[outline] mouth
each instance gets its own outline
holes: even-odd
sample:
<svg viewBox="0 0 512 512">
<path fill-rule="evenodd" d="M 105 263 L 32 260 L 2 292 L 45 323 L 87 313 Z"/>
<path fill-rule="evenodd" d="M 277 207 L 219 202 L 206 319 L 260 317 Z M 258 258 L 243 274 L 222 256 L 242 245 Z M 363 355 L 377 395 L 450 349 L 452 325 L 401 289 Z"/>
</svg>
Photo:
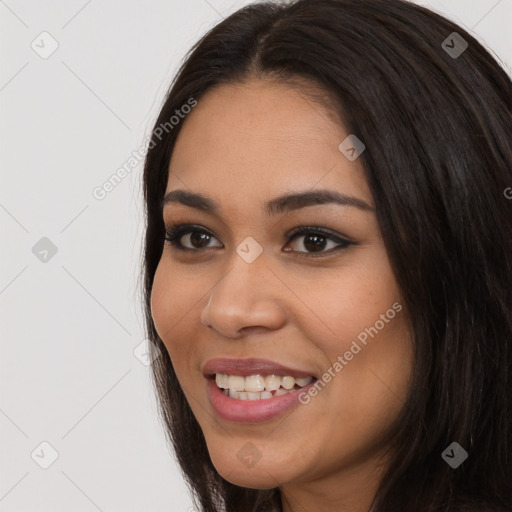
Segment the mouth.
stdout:
<svg viewBox="0 0 512 512">
<path fill-rule="evenodd" d="M 254 423 L 273 420 L 301 403 L 300 398 L 318 379 L 312 371 L 292 366 L 285 366 L 270 360 L 250 358 L 246 359 L 216 358 L 209 361 L 203 367 L 203 374 L 207 382 L 208 397 L 214 412 L 222 419 L 232 422 L 245 423 L 249 422 Z"/>
<path fill-rule="evenodd" d="M 217 373 L 206 377 L 210 380 L 214 380 L 216 385 L 225 396 L 237 400 L 266 400 L 285 395 L 301 389 L 307 386 L 316 380 L 314 376 L 296 377 L 289 375 L 282 376 L 273 374 L 256 374 L 244 376 L 240 375 L 221 373 Z"/>
<path fill-rule="evenodd" d="M 286 412 L 297 407 L 302 403 L 301 396 L 308 393 L 309 389 L 314 386 L 316 380 L 313 376 L 301 377 L 295 377 L 287 375 L 281 376 L 273 374 L 253 374 L 244 376 L 233 374 L 218 373 L 207 377 L 207 395 L 213 411 L 220 419 L 230 422 L 241 423 L 257 423 L 275 420 Z M 261 391 L 247 391 L 247 389 L 256 389 L 264 387 Z M 226 385 L 227 380 L 227 388 L 221 387 Z M 268 384 L 269 389 L 265 389 Z"/>
</svg>

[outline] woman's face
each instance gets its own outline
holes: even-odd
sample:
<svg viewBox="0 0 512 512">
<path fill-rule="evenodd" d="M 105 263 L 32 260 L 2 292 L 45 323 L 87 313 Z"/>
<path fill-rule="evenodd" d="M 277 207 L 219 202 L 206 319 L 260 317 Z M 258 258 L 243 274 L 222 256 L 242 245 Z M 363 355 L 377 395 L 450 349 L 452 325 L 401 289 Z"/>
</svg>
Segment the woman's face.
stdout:
<svg viewBox="0 0 512 512">
<path fill-rule="evenodd" d="M 169 196 L 162 212 L 166 225 L 194 224 L 174 240 L 185 249 L 166 243 L 156 272 L 152 294 L 152 312 L 156 328 L 169 353 L 182 389 L 204 434 L 213 463 L 220 474 L 234 484 L 254 488 L 298 488 L 339 479 L 340 475 L 365 478 L 367 487 L 376 469 L 386 432 L 404 404 L 413 359 L 404 306 L 385 249 L 361 162 L 349 149 L 343 153 L 338 146 L 350 135 L 323 109 L 290 86 L 268 81 L 254 81 L 241 85 L 223 85 L 208 92 L 184 121 L 172 156 L 167 194 L 178 190 L 207 197 L 217 209 L 200 208 L 200 202 Z M 337 202 L 280 201 L 265 209 L 265 204 L 283 196 L 312 193 L 326 190 L 353 199 Z M 220 386 L 231 388 L 227 397 L 209 376 L 218 372 Z M 290 233 L 302 225 L 321 229 L 301 234 Z M 251 394 L 237 394 L 245 386 Z M 317 379 L 308 386 L 308 375 Z M 306 388 L 292 392 L 301 384 Z"/>
</svg>

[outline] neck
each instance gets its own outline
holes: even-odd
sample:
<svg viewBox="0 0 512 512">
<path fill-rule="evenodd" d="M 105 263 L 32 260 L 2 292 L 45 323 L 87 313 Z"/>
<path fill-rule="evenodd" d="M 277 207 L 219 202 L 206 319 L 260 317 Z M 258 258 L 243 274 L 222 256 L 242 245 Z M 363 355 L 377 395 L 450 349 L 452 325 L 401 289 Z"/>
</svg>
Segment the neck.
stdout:
<svg viewBox="0 0 512 512">
<path fill-rule="evenodd" d="M 373 459 L 355 468 L 346 468 L 333 472 L 326 476 L 311 480 L 306 479 L 286 485 L 280 487 L 282 507 L 283 512 L 302 512 L 306 511 L 327 512 L 370 512 L 377 490 L 386 469 L 383 464 Z"/>
</svg>

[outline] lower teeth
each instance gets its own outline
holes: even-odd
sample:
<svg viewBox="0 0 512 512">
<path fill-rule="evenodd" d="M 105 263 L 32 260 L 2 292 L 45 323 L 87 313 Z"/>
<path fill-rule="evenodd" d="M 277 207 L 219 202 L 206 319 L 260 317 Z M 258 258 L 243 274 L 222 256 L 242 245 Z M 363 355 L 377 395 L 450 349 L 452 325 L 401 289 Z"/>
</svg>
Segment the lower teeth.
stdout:
<svg viewBox="0 0 512 512">
<path fill-rule="evenodd" d="M 261 400 L 268 399 L 272 398 L 276 396 L 281 396 L 297 390 L 302 388 L 298 386 L 294 386 L 292 389 L 288 390 L 281 387 L 277 390 L 273 392 L 268 391 L 256 392 L 243 392 L 235 391 L 227 389 L 220 389 L 224 395 L 234 399 L 243 400 Z"/>
</svg>

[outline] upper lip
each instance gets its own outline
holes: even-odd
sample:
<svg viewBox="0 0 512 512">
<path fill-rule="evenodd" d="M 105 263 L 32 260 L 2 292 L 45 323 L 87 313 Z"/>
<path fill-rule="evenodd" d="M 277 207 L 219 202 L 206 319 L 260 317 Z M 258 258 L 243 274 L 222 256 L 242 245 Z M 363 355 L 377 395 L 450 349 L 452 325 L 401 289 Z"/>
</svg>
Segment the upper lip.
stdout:
<svg viewBox="0 0 512 512">
<path fill-rule="evenodd" d="M 218 373 L 225 374 L 243 376 L 247 376 L 259 374 L 267 375 L 290 376 L 298 378 L 304 377 L 315 376 L 310 372 L 288 367 L 272 361 L 264 359 L 251 358 L 243 359 L 221 358 L 217 358 L 207 361 L 203 368 L 203 373 L 206 377 L 210 377 Z"/>
</svg>

